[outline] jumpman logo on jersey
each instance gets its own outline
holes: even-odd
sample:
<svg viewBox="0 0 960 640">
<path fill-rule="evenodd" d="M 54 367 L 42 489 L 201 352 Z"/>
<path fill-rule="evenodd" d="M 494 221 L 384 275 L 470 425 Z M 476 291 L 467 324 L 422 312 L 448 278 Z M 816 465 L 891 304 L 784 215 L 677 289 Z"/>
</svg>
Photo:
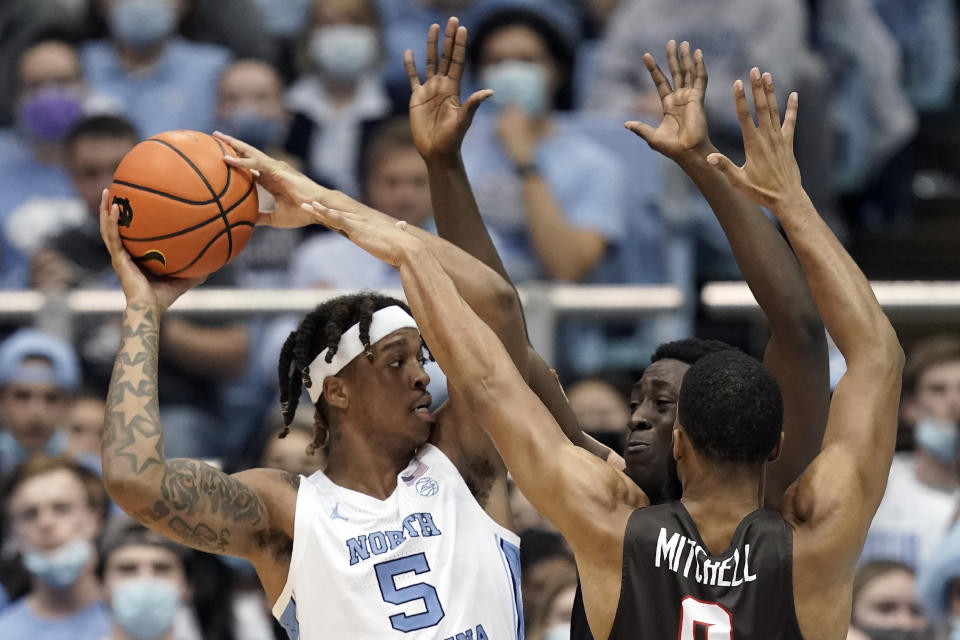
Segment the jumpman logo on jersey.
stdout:
<svg viewBox="0 0 960 640">
<path fill-rule="evenodd" d="M 336 503 L 330 515 L 330 519 L 340 519 L 345 521 L 349 521 L 349 519 L 338 512 L 339 503 Z"/>
</svg>

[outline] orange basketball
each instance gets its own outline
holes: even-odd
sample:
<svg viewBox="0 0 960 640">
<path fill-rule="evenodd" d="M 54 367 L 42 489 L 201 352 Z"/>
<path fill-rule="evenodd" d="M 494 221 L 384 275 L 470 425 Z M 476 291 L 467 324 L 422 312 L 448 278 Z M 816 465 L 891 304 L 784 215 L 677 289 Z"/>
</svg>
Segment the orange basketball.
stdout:
<svg viewBox="0 0 960 640">
<path fill-rule="evenodd" d="M 140 265 L 156 274 L 179 277 L 194 277 L 212 273 L 230 261 L 244 248 L 253 232 L 258 214 L 258 197 L 251 173 L 247 170 L 231 167 L 222 160 L 225 154 L 236 155 L 233 149 L 209 135 L 195 131 L 180 130 L 164 132 L 138 144 L 126 154 L 115 172 L 109 195 L 110 202 L 118 204 L 120 235 L 126 249 Z"/>
</svg>

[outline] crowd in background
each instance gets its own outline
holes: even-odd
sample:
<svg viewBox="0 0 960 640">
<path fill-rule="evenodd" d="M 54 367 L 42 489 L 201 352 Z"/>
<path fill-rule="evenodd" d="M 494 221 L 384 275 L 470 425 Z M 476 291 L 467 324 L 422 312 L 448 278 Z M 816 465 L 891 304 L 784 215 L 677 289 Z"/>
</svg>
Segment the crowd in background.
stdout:
<svg viewBox="0 0 960 640">
<path fill-rule="evenodd" d="M 169 129 L 222 130 L 289 162 L 323 185 L 341 190 L 403 221 L 434 230 L 426 166 L 414 146 L 406 116 L 410 90 L 401 55 L 410 47 L 419 61 L 428 25 L 456 14 L 469 30 L 468 85 L 496 90 L 476 118 L 462 148 L 479 209 L 515 283 L 672 284 L 691 301 L 665 323 L 573 318 L 558 327 L 555 365 L 585 430 L 619 451 L 630 419 L 629 391 L 659 341 L 713 332 L 749 350 L 750 336 L 705 322 L 694 304 L 699 283 L 740 277 L 721 229 L 692 182 L 623 128 L 624 119 L 658 119 L 660 103 L 641 60 L 647 50 L 660 59 L 668 38 L 702 48 L 711 75 L 706 106 L 713 142 L 734 160 L 742 148 L 729 87 L 754 64 L 772 72 L 783 95 L 797 89 L 802 103 L 796 149 L 806 190 L 870 277 L 956 277 L 950 217 L 960 200 L 957 10 L 952 0 L 8 0 L 0 6 L 0 290 L 61 292 L 118 286 L 98 232 L 98 202 L 120 160 L 137 142 Z M 248 562 L 186 550 L 141 529 L 112 507 L 97 478 L 104 397 L 120 335 L 119 318 L 79 317 L 56 336 L 0 316 L 0 478 L 4 483 L 0 555 L 0 630 L 46 628 L 48 638 L 157 637 L 227 639 L 282 637 Z M 902 629 L 907 637 L 960 638 L 960 527 L 953 526 L 960 503 L 960 335 L 937 335 L 908 343 L 898 446 L 885 497 L 869 535 L 855 589 L 851 636 L 881 637 L 884 629 Z M 296 318 L 188 318 L 172 315 L 163 321 L 159 388 L 167 456 L 208 458 L 230 471 L 261 465 L 307 474 L 323 467 L 322 451 L 307 457 L 314 416 L 308 410 L 282 441 L 276 397 L 276 357 Z M 298 230 L 259 228 L 242 254 L 210 278 L 204 287 L 352 289 L 399 288 L 399 275 L 345 239 L 318 228 Z M 564 638 L 577 578 L 570 550 L 556 531 L 515 492 L 515 518 L 522 535 L 524 605 L 530 638 Z M 543 175 L 546 190 L 525 191 L 520 175 L 532 166 Z M 435 399 L 443 397 L 443 375 L 431 364 Z"/>
</svg>

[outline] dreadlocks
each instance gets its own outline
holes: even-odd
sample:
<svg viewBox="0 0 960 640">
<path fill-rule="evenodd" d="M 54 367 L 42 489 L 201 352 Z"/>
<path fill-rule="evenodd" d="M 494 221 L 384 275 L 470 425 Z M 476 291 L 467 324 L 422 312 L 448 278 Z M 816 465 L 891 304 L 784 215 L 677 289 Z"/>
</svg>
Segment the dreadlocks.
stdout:
<svg viewBox="0 0 960 640">
<path fill-rule="evenodd" d="M 330 363 L 337 351 L 342 334 L 352 326 L 359 323 L 359 337 L 369 361 L 373 362 L 373 353 L 368 339 L 373 313 L 383 308 L 395 305 L 410 313 L 408 306 L 399 300 L 370 291 L 333 298 L 325 302 L 306 315 L 296 330 L 290 333 L 281 350 L 278 366 L 280 401 L 285 426 L 279 437 L 285 437 L 296 412 L 303 388 L 323 384 L 323 380 L 310 380 L 309 364 L 326 348 L 325 362 Z M 308 447 L 308 454 L 326 446 L 329 436 L 329 407 L 322 395 L 316 404 L 313 442 Z"/>
</svg>

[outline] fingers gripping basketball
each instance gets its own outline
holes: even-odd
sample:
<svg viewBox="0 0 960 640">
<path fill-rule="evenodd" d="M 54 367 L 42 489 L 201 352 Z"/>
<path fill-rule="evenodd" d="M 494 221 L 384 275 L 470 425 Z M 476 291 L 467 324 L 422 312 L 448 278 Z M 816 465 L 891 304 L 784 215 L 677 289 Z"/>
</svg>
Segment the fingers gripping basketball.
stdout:
<svg viewBox="0 0 960 640">
<path fill-rule="evenodd" d="M 224 154 L 234 155 L 234 149 L 202 132 L 180 130 L 161 133 L 137 145 L 126 155 L 116 171 L 109 195 L 110 202 L 119 205 L 120 236 L 126 249 L 140 265 L 157 274 L 181 277 L 194 277 L 209 274 L 232 260 L 244 247 L 252 234 L 258 215 L 258 198 L 252 176 L 248 170 L 228 166 L 223 159 Z"/>
</svg>

